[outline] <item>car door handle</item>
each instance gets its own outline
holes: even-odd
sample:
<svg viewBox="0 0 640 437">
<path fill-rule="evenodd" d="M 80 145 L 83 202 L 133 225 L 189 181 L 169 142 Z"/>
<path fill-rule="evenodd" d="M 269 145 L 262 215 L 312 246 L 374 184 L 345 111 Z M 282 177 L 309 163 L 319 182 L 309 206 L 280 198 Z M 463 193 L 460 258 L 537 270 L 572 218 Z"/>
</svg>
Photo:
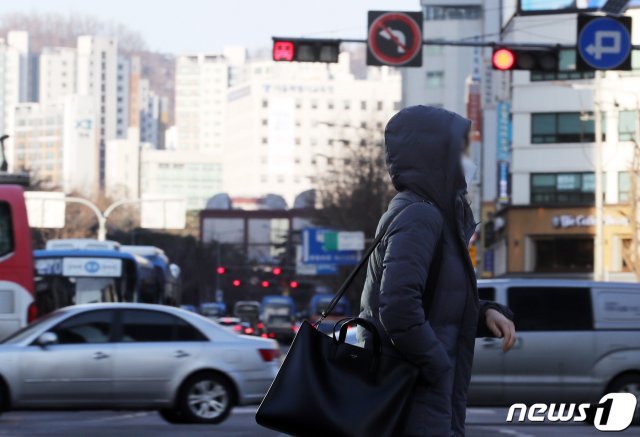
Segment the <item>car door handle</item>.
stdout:
<svg viewBox="0 0 640 437">
<path fill-rule="evenodd" d="M 184 358 L 190 356 L 190 354 L 185 352 L 181 350 L 179 350 L 175 352 L 173 356 L 176 358 Z"/>
<path fill-rule="evenodd" d="M 501 347 L 501 342 L 500 344 L 501 339 L 487 337 L 483 339 L 483 342 L 482 347 L 486 349 L 497 349 Z"/>
<path fill-rule="evenodd" d="M 105 353 L 99 351 L 94 353 L 93 358 L 97 360 L 105 359 L 109 357 L 109 355 Z"/>
</svg>

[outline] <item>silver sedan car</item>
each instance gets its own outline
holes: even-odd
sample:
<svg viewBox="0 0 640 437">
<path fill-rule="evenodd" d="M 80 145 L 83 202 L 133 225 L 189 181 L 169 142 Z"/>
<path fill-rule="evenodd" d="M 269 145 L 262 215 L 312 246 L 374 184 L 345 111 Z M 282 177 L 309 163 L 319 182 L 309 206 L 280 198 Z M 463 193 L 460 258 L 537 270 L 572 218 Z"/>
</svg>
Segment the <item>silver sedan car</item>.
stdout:
<svg viewBox="0 0 640 437">
<path fill-rule="evenodd" d="M 119 303 L 79 305 L 61 309 L 22 329 L 0 343 L 0 409 L 157 409 L 165 420 L 174 423 L 219 423 L 227 417 L 233 406 L 260 402 L 277 372 L 279 364 L 279 348 L 274 340 L 236 334 L 201 316 L 178 308 L 156 305 Z"/>
</svg>

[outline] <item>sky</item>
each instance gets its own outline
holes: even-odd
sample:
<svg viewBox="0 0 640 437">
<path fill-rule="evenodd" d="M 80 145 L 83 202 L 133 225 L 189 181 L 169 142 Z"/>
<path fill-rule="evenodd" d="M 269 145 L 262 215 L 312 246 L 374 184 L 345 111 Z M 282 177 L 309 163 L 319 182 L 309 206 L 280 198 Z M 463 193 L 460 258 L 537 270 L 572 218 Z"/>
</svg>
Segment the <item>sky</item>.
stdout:
<svg viewBox="0 0 640 437">
<path fill-rule="evenodd" d="M 294 36 L 344 38 L 365 38 L 367 21 L 367 10 L 398 10 L 415 11 L 420 10 L 420 0 L 324 0 L 320 1 L 300 0 L 19 0 L 21 1 L 0 1 L 0 15 L 13 12 L 31 12 L 71 14 L 77 13 L 93 15 L 102 19 L 117 21 L 140 33 L 151 49 L 171 53 L 218 52 L 225 46 L 240 45 L 253 49 L 271 46 L 271 36 Z"/>
</svg>

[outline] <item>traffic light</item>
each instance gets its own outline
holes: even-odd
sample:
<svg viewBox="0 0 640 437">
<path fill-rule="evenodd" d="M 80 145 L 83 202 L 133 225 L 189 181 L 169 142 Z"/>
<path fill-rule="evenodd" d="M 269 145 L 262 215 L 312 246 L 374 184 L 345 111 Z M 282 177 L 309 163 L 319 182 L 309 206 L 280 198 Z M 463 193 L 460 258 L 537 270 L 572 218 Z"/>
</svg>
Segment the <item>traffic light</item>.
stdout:
<svg viewBox="0 0 640 437">
<path fill-rule="evenodd" d="M 273 37 L 273 45 L 272 60 L 282 62 L 313 62 L 336 63 L 340 52 L 340 41 L 333 39 L 317 39 L 295 38 L 279 38 Z"/>
<path fill-rule="evenodd" d="M 522 70 L 546 72 L 557 72 L 559 63 L 559 53 L 557 49 L 551 48 L 521 48 L 497 47 L 493 49 L 492 64 L 494 69 L 503 71 L 518 70 Z"/>
</svg>

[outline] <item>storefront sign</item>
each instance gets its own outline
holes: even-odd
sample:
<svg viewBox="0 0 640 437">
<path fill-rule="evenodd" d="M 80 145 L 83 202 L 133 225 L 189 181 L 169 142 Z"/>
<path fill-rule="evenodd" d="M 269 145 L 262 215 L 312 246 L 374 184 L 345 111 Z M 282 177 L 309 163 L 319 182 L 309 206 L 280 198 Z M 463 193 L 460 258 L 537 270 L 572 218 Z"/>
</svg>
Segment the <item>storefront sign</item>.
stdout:
<svg viewBox="0 0 640 437">
<path fill-rule="evenodd" d="M 596 218 L 592 215 L 566 215 L 553 216 L 552 221 L 552 225 L 556 228 L 587 227 L 594 227 L 596 224 Z M 629 226 L 629 220 L 624 217 L 605 216 L 603 219 L 604 225 L 615 226 Z"/>
<path fill-rule="evenodd" d="M 498 201 L 504 204 L 509 202 L 509 170 L 510 154 L 512 131 L 510 111 L 510 102 L 499 102 L 496 107 L 497 115 L 497 143 L 498 179 Z"/>
</svg>

